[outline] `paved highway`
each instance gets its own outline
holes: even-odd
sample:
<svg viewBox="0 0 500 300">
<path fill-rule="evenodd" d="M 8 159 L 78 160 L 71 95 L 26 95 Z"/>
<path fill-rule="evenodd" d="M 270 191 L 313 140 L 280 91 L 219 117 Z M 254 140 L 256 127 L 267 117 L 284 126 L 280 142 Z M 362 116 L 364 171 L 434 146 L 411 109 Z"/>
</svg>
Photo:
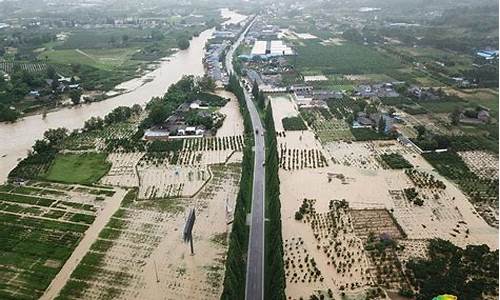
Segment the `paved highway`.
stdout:
<svg viewBox="0 0 500 300">
<path fill-rule="evenodd" d="M 262 300 L 264 296 L 264 231 L 265 215 L 264 211 L 265 171 L 264 163 L 265 161 L 265 145 L 263 133 L 263 127 L 257 110 L 255 106 L 250 93 L 244 88 L 246 101 L 252 123 L 255 142 L 255 149 L 254 147 L 255 158 L 253 182 L 253 190 L 251 212 L 251 219 L 247 262 L 246 289 L 245 300 Z M 252 21 L 249 26 L 245 29 L 226 55 L 226 66 L 229 73 L 233 73 L 233 67 L 232 62 L 234 51 L 239 45 L 254 21 Z"/>
</svg>

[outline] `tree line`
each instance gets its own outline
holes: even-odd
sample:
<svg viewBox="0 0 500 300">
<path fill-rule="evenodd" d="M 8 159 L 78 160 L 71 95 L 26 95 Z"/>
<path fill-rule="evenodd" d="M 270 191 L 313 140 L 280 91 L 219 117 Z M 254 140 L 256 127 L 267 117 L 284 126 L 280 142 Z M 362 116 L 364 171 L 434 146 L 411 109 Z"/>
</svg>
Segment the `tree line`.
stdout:
<svg viewBox="0 0 500 300">
<path fill-rule="evenodd" d="M 251 149 L 254 144 L 252 130 L 252 126 L 249 112 L 246 103 L 243 90 L 236 76 L 231 74 L 227 89 L 236 95 L 243 118 L 245 138 L 245 147 L 243 151 L 242 172 L 240 183 L 240 189 L 237 197 L 234 215 L 234 219 L 231 233 L 229 239 L 229 245 L 226 262 L 223 292 L 220 298 L 229 300 L 245 298 L 246 272 L 247 254 L 248 246 L 249 230 L 246 224 L 246 216 L 250 209 L 253 183 L 253 174 L 254 156 Z"/>
<path fill-rule="evenodd" d="M 284 271 L 282 233 L 280 196 L 279 165 L 276 134 L 271 105 L 268 105 L 265 116 L 266 140 L 266 180 L 265 191 L 266 217 L 269 221 L 265 227 L 265 275 L 264 279 L 265 289 L 265 299 L 278 299 L 282 300 L 286 299 L 285 290 L 285 275 Z"/>
</svg>

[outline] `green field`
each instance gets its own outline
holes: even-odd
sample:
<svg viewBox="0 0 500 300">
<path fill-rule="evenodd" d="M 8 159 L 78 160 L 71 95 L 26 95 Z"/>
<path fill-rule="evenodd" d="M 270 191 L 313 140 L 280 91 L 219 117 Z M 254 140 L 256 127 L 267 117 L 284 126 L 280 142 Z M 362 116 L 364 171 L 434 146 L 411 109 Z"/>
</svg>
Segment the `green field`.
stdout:
<svg viewBox="0 0 500 300">
<path fill-rule="evenodd" d="M 307 130 L 307 127 L 301 117 L 288 117 L 282 119 L 282 123 L 284 130 L 289 131 L 298 131 Z"/>
<path fill-rule="evenodd" d="M 41 58 L 48 59 L 49 62 L 53 63 L 66 65 L 75 64 L 81 64 L 86 65 L 100 69 L 110 71 L 126 65 L 136 65 L 140 62 L 130 60 L 133 54 L 137 52 L 137 48 L 116 48 L 112 49 L 75 49 L 53 50 L 47 51 L 40 54 Z"/>
<path fill-rule="evenodd" d="M 389 168 L 394 169 L 398 169 L 413 168 L 412 164 L 407 161 L 401 154 L 397 153 L 393 153 L 389 154 L 383 154 L 380 156 L 381 158 Z"/>
<path fill-rule="evenodd" d="M 369 128 L 351 128 L 350 130 L 356 141 L 360 141 L 381 140 L 386 140 L 393 139 L 393 137 L 377 132 L 376 131 Z"/>
<path fill-rule="evenodd" d="M 418 104 L 422 107 L 423 107 L 430 112 L 435 113 L 450 113 L 454 111 L 456 109 L 458 109 L 466 107 L 468 103 L 459 101 L 419 101 Z"/>
<path fill-rule="evenodd" d="M 103 153 L 86 153 L 82 154 L 59 154 L 54 161 L 47 172 L 43 177 L 46 180 L 67 183 L 92 184 L 96 182 L 107 173 L 111 165 L 106 160 L 107 155 Z"/>
<path fill-rule="evenodd" d="M 38 299 L 43 293 L 69 257 L 87 229 L 89 224 L 93 223 L 95 216 L 95 206 L 86 204 L 38 197 L 30 195 L 44 193 L 43 189 L 29 187 L 0 186 L 0 234 L 1 238 L 0 247 L 0 276 L 2 280 L 0 284 L 0 299 Z M 51 196 L 58 197 L 64 197 L 64 191 L 58 191 L 59 196 L 52 192 Z M 14 192 L 20 194 L 11 194 L 6 191 Z"/>
<path fill-rule="evenodd" d="M 389 70 L 400 68 L 401 66 L 397 61 L 368 47 L 351 43 L 346 43 L 342 45 L 323 45 L 316 41 L 308 40 L 301 44 L 296 46 L 297 53 L 296 68 L 302 72 L 319 70 L 324 74 L 384 74 Z"/>
</svg>

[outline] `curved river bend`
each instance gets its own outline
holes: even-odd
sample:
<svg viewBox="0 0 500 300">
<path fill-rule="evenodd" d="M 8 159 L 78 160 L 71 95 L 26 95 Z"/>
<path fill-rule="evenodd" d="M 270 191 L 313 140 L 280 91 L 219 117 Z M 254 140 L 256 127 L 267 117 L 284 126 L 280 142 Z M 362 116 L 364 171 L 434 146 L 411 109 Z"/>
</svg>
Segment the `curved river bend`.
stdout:
<svg viewBox="0 0 500 300">
<path fill-rule="evenodd" d="M 130 106 L 134 104 L 144 104 L 154 97 L 163 95 L 171 84 L 176 82 L 184 75 L 203 75 L 204 71 L 202 61 L 205 43 L 211 36 L 215 29 L 209 29 L 202 32 L 199 36 L 192 39 L 189 48 L 175 53 L 166 60 L 162 61 L 157 69 L 146 74 L 142 79 L 147 79 L 148 82 L 128 93 L 119 95 L 100 102 L 70 108 L 66 108 L 48 113 L 45 119 L 38 115 L 29 116 L 11 124 L 0 123 L 0 183 L 5 181 L 9 172 L 15 167 L 20 159 L 24 158 L 36 140 L 42 138 L 44 132 L 51 128 L 65 127 L 71 130 L 81 128 L 86 120 L 93 116 L 98 116 L 102 117 L 118 106 Z M 238 23 L 246 17 L 227 9 L 221 9 L 222 17 L 231 18 L 224 23 Z M 131 79 L 130 84 L 134 84 L 139 79 Z M 126 81 L 123 85 L 127 85 Z"/>
</svg>

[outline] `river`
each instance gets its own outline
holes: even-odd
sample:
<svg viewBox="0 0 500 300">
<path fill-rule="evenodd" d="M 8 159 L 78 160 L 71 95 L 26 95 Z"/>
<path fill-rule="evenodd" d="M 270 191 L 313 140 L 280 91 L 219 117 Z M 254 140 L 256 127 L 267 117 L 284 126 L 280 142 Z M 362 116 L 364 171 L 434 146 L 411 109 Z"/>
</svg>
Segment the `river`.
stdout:
<svg viewBox="0 0 500 300">
<path fill-rule="evenodd" d="M 130 106 L 134 104 L 144 104 L 154 97 L 163 95 L 171 84 L 176 82 L 184 75 L 203 75 L 204 71 L 202 61 L 205 44 L 215 30 L 209 29 L 202 32 L 199 36 L 192 39 L 188 49 L 179 51 L 166 59 L 161 61 L 158 68 L 142 77 L 148 82 L 130 92 L 113 97 L 103 101 L 59 110 L 48 113 L 44 119 L 39 115 L 28 116 L 12 124 L 0 123 L 0 183 L 5 181 L 9 172 L 15 167 L 20 159 L 24 158 L 36 140 L 42 138 L 45 131 L 51 128 L 65 127 L 70 130 L 81 128 L 86 120 L 93 116 L 98 116 L 102 117 L 118 106 Z M 238 23 L 247 17 L 227 9 L 221 9 L 221 15 L 225 18 L 229 18 L 224 24 Z M 139 79 L 134 79 L 127 84 L 123 82 L 123 86 L 132 85 Z"/>
</svg>

